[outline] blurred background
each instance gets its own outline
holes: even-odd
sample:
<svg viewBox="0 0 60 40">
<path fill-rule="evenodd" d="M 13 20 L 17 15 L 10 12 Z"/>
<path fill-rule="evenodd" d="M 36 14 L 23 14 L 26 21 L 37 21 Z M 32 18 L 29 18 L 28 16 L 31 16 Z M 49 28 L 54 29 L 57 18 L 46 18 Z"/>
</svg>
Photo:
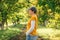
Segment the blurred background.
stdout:
<svg viewBox="0 0 60 40">
<path fill-rule="evenodd" d="M 60 40 L 60 0 L 0 0 L 0 40 L 25 40 L 25 36 L 24 35 L 22 36 L 20 34 L 22 32 L 22 30 L 24 30 L 26 27 L 27 22 L 30 17 L 29 17 L 29 15 L 28 15 L 28 10 L 30 7 L 35 6 L 37 10 L 37 16 L 38 16 L 38 30 L 37 31 L 38 31 L 38 36 L 39 36 L 38 40 L 42 40 L 43 39 L 43 40 Z M 19 35 L 19 37 L 15 35 Z M 24 34 L 24 33 L 23 33 Z M 14 37 L 15 37 L 15 38 Z M 23 37 L 24 37 L 24 38 Z M 14 39 L 13 38 L 14 38 Z M 21 39 L 22 38 L 22 39 Z"/>
</svg>

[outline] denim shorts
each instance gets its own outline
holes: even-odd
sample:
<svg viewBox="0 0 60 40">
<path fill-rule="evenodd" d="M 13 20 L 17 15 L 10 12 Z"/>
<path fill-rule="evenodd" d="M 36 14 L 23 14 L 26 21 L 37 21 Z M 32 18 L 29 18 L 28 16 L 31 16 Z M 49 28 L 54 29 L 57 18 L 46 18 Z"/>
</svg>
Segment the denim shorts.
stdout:
<svg viewBox="0 0 60 40">
<path fill-rule="evenodd" d="M 38 36 L 26 35 L 26 40 L 37 40 Z"/>
</svg>

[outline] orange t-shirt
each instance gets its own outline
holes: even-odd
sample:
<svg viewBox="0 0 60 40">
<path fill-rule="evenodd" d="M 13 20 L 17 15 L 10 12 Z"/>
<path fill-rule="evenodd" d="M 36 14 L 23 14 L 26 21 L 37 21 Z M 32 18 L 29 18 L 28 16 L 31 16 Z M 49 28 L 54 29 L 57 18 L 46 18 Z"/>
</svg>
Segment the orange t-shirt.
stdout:
<svg viewBox="0 0 60 40">
<path fill-rule="evenodd" d="M 36 15 L 33 15 L 28 22 L 27 27 L 27 31 L 30 29 L 31 25 L 31 21 L 34 20 L 35 22 L 35 26 L 33 30 L 30 34 L 31 35 L 37 35 L 37 30 L 38 20 Z"/>
</svg>

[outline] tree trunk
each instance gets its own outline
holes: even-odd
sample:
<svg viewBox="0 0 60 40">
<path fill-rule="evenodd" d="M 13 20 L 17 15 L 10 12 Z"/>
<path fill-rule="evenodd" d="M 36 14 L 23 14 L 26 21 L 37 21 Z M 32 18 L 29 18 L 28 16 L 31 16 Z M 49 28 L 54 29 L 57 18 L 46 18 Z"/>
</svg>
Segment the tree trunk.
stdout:
<svg viewBox="0 0 60 40">
<path fill-rule="evenodd" d="M 6 29 L 8 29 L 8 23 L 6 18 Z"/>
<path fill-rule="evenodd" d="M 4 30 L 4 20 L 2 20 L 2 25 L 1 30 Z"/>
</svg>

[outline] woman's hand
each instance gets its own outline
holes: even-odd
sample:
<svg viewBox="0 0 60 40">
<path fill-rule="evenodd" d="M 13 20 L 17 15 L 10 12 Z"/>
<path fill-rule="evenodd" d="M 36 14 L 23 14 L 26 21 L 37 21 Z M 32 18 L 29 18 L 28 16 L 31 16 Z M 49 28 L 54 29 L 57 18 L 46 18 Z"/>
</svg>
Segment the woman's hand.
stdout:
<svg viewBox="0 0 60 40">
<path fill-rule="evenodd" d="M 26 35 L 29 35 L 28 31 L 27 33 L 26 31 Z"/>
</svg>

